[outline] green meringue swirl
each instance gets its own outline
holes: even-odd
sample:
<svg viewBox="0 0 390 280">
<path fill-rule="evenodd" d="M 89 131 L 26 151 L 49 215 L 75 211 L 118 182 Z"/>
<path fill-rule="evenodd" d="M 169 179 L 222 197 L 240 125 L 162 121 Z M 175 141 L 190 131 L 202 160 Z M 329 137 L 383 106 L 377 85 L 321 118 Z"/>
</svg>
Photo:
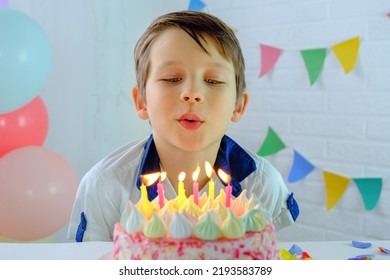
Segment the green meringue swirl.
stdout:
<svg viewBox="0 0 390 280">
<path fill-rule="evenodd" d="M 262 213 L 259 209 L 254 208 L 250 210 L 243 216 L 243 220 L 245 224 L 246 232 L 261 231 L 267 225 L 267 221 Z"/>
<path fill-rule="evenodd" d="M 235 215 L 232 210 L 232 209 L 228 208 L 228 213 L 227 217 L 222 224 L 221 230 L 224 237 L 231 239 L 236 239 L 242 237 L 245 233 L 245 224 L 243 220 Z"/>
<path fill-rule="evenodd" d="M 144 235 L 149 238 L 160 238 L 165 236 L 167 231 L 167 230 L 164 223 L 160 217 L 156 213 L 152 212 L 152 216 L 150 220 L 145 224 L 144 229 Z"/>
<path fill-rule="evenodd" d="M 195 236 L 203 240 L 215 240 L 219 238 L 220 234 L 220 230 L 216 224 L 213 220 L 210 213 L 208 211 L 206 218 L 196 224 L 193 230 Z"/>
</svg>

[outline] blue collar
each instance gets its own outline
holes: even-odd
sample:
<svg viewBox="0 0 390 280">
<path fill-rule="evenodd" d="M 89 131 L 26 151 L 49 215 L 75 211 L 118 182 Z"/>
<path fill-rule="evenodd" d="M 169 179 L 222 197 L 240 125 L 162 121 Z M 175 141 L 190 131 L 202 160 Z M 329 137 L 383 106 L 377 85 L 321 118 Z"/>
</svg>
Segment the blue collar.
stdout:
<svg viewBox="0 0 390 280">
<path fill-rule="evenodd" d="M 256 164 L 252 157 L 245 151 L 233 140 L 225 134 L 222 139 L 214 166 L 214 170 L 218 170 L 220 168 L 232 176 L 230 183 L 232 187 L 232 194 L 236 197 L 242 192 L 242 188 L 240 182 L 256 170 Z M 137 184 L 139 190 L 142 183 L 140 177 L 142 174 L 146 174 L 160 172 L 160 161 L 152 135 L 151 134 L 144 148 L 144 152 L 141 161 L 138 175 Z M 151 202 L 157 195 L 157 181 L 156 183 L 148 187 L 148 198 Z M 227 185 L 221 180 L 222 184 Z"/>
</svg>

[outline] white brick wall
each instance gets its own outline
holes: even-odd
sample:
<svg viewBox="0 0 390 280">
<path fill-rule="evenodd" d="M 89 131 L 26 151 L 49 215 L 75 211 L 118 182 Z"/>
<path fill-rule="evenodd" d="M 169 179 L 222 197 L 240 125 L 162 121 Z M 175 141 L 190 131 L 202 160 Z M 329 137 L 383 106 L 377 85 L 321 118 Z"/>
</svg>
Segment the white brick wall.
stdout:
<svg viewBox="0 0 390 280">
<path fill-rule="evenodd" d="M 221 1 L 205 1 L 207 10 L 223 19 L 238 30 L 237 35 L 241 42 L 247 64 L 247 82 L 250 93 L 250 104 L 243 121 L 231 127 L 230 134 L 242 144 L 257 152 L 270 125 L 289 148 L 266 158 L 272 162 L 287 180 L 295 149 L 317 168 L 303 180 L 287 185 L 300 203 L 301 214 L 295 226 L 279 231 L 279 240 L 297 241 L 389 239 L 390 215 L 390 140 L 390 18 L 385 16 L 390 10 L 390 1 L 349 0 L 299 1 Z M 361 40 L 358 62 L 354 70 L 346 76 L 335 56 L 329 49 L 320 78 L 311 87 L 309 83 L 307 73 L 299 50 L 330 46 L 359 35 Z M 360 193 L 352 181 L 339 202 L 330 211 L 326 211 L 326 193 L 321 170 L 329 171 L 349 178 L 368 177 L 383 177 L 382 193 L 375 210 L 365 211 Z M 271 45 L 285 50 L 274 68 L 267 76 L 259 79 L 260 64 L 259 43 Z"/>
</svg>

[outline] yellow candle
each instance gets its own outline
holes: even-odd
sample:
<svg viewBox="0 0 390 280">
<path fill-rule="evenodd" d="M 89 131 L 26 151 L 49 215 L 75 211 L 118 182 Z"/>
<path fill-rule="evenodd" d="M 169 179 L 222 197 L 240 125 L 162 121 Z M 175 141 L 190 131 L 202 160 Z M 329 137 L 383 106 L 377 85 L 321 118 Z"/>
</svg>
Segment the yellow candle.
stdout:
<svg viewBox="0 0 390 280">
<path fill-rule="evenodd" d="M 144 205 L 146 200 L 147 201 L 148 201 L 148 197 L 147 192 L 146 185 L 142 184 L 140 190 L 141 188 L 141 201 Z"/>
<path fill-rule="evenodd" d="M 205 167 L 206 173 L 210 180 L 209 183 L 209 199 L 214 200 L 214 182 L 212 178 L 214 172 L 212 167 L 210 163 L 207 160 L 205 163 Z"/>
<path fill-rule="evenodd" d="M 212 178 L 210 178 L 209 185 L 209 198 L 212 200 L 214 200 L 214 191 L 215 187 L 214 186 L 214 182 Z"/>
<path fill-rule="evenodd" d="M 152 173 L 154 174 L 142 175 L 141 178 L 142 184 L 140 188 L 141 193 L 141 197 L 139 201 L 136 206 L 141 213 L 143 213 L 146 218 L 149 219 L 151 218 L 151 213 L 152 213 L 154 209 L 152 204 L 151 203 L 148 198 L 147 187 L 147 186 L 152 184 L 160 177 L 159 173 Z"/>
<path fill-rule="evenodd" d="M 151 203 L 148 199 L 148 193 L 147 195 L 146 185 L 142 184 L 140 189 L 141 191 L 141 197 L 139 201 L 136 206 L 141 213 L 148 219 L 152 218 L 151 217 L 151 213 L 153 212 L 153 207 Z"/>
<path fill-rule="evenodd" d="M 181 205 L 185 202 L 187 198 L 185 194 L 184 181 L 186 175 L 185 172 L 181 172 L 179 175 L 178 192 L 178 194 L 175 206 L 178 210 L 179 209 Z"/>
</svg>

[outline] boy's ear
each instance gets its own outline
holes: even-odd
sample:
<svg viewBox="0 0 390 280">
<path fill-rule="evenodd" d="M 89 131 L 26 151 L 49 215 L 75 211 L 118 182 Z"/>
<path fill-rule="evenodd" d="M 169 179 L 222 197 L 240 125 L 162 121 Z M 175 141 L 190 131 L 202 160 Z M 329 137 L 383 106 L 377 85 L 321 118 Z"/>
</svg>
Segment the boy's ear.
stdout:
<svg viewBox="0 0 390 280">
<path fill-rule="evenodd" d="M 146 103 L 140 92 L 139 88 L 136 86 L 134 86 L 132 90 L 133 101 L 138 115 L 142 120 L 146 120 L 149 119 Z"/>
<path fill-rule="evenodd" d="M 238 122 L 242 117 L 245 111 L 249 97 L 248 92 L 243 92 L 243 94 L 240 103 L 237 104 L 232 116 L 231 119 L 232 122 Z"/>
</svg>

